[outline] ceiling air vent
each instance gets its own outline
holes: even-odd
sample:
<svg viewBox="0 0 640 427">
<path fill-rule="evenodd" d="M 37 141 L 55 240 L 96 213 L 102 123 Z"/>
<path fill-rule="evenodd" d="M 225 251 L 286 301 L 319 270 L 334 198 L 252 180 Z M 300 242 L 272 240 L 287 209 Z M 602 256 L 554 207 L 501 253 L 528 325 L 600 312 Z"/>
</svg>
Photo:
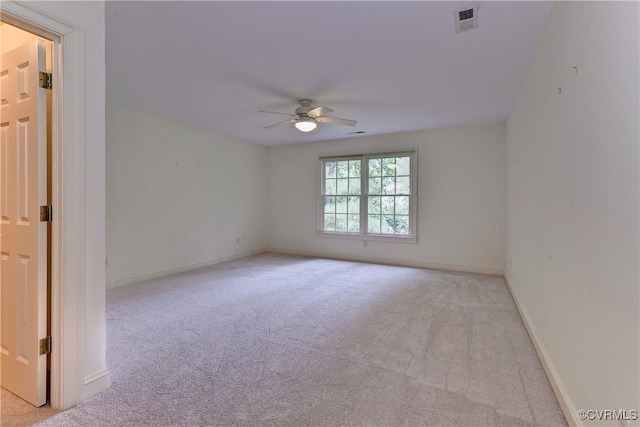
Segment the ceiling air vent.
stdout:
<svg viewBox="0 0 640 427">
<path fill-rule="evenodd" d="M 477 16 L 478 12 L 478 4 L 472 4 L 474 5 L 469 5 L 461 9 L 454 11 L 454 16 L 456 34 L 457 33 L 468 31 L 474 29 L 478 28 L 478 20 Z"/>
</svg>

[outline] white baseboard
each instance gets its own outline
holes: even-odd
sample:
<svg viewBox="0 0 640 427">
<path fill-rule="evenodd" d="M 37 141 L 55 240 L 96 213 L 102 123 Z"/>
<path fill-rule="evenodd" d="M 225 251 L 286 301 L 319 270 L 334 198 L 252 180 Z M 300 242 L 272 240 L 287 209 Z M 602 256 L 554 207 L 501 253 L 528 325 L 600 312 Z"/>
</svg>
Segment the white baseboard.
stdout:
<svg viewBox="0 0 640 427">
<path fill-rule="evenodd" d="M 108 370 L 104 370 L 100 372 L 91 376 L 85 378 L 84 383 L 82 394 L 82 401 L 86 400 L 109 388 L 110 386 L 110 374 Z"/>
<path fill-rule="evenodd" d="M 574 426 L 579 427 L 584 425 L 577 417 L 576 411 L 570 400 L 558 375 L 553 364 L 549 358 L 543 344 L 539 341 L 535 328 L 530 319 L 527 312 L 520 302 L 509 277 L 505 270 L 504 275 L 506 283 L 525 326 L 549 380 L 552 388 L 569 426 Z"/>
<path fill-rule="evenodd" d="M 265 249 L 260 249 L 208 260 L 163 270 L 120 278 L 106 282 L 106 289 L 110 289 L 135 283 L 162 277 L 187 271 L 220 263 L 234 260 L 258 254 L 265 252 Z"/>
<path fill-rule="evenodd" d="M 433 263 L 399 259 L 394 259 L 366 256 L 355 256 L 347 254 L 335 253 L 327 253 L 319 252 L 290 250 L 270 247 L 266 249 L 266 252 L 314 257 L 321 258 L 370 263 L 410 267 L 441 270 L 465 272 L 498 275 L 503 276 L 503 268 L 439 263 Z"/>
</svg>

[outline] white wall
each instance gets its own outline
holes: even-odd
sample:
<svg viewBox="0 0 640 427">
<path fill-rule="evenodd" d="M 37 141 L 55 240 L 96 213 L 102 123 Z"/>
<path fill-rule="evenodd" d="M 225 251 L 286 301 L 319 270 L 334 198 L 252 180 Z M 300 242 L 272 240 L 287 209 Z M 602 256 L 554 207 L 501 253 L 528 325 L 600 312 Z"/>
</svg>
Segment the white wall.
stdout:
<svg viewBox="0 0 640 427">
<path fill-rule="evenodd" d="M 498 273 L 502 272 L 504 255 L 503 244 L 505 170 L 505 130 L 502 124 L 452 128 L 430 131 L 404 133 L 284 146 L 270 147 L 268 151 L 269 171 L 269 248 L 275 250 L 375 261 Z M 316 194 L 319 187 L 318 157 L 325 155 L 355 154 L 363 152 L 380 152 L 418 147 L 418 244 L 368 241 L 366 247 L 359 241 L 317 236 Z"/>
<path fill-rule="evenodd" d="M 19 28 L 12 25 L 0 22 L 0 53 L 4 54 L 33 40 L 38 39 L 45 43 L 46 49 L 45 72 L 51 72 L 52 68 L 52 47 L 53 43 L 51 41 Z M 47 116 L 48 133 L 51 131 L 51 117 Z M 47 111 L 50 110 L 51 97 L 48 97 Z"/>
<path fill-rule="evenodd" d="M 5 53 L 31 41 L 40 37 L 8 24 L 0 24 L 0 53 L 4 54 Z"/>
<path fill-rule="evenodd" d="M 266 211 L 267 199 L 266 148 L 229 138 L 210 132 L 115 105 L 107 104 L 107 148 L 106 157 L 107 179 L 107 276 L 108 288 L 182 270 L 188 267 L 213 263 L 262 250 L 266 247 L 267 232 Z"/>
<path fill-rule="evenodd" d="M 516 298 L 546 363 L 569 419 L 575 422 L 578 409 L 615 409 L 640 410 L 639 297 L 639 114 L 639 8 L 637 2 L 557 2 L 554 6 L 507 124 L 507 246 L 506 273 Z M 620 425 L 615 421 L 593 421 L 591 425 Z"/>
</svg>

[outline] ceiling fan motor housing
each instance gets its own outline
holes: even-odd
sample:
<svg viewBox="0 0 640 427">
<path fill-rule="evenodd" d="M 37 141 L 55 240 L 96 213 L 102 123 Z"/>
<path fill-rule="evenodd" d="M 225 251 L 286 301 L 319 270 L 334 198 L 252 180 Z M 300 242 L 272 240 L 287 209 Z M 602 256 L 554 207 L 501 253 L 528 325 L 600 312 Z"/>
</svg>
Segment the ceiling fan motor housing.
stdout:
<svg viewBox="0 0 640 427">
<path fill-rule="evenodd" d="M 278 112 L 264 111 L 260 111 L 265 113 L 282 114 L 292 117 L 291 118 L 282 122 L 263 127 L 266 129 L 293 122 L 295 127 L 304 132 L 308 132 L 314 129 L 318 123 L 325 123 L 352 126 L 356 125 L 358 121 L 337 118 L 326 116 L 326 114 L 331 113 L 333 110 L 329 108 L 322 106 L 311 107 L 312 101 L 308 99 L 299 100 L 300 106 L 295 109 L 295 114 L 290 114 Z"/>
<path fill-rule="evenodd" d="M 311 106 L 312 101 L 307 99 L 304 99 L 299 101 L 299 102 L 301 106 L 296 108 L 295 113 L 303 116 L 307 116 L 307 112 L 311 110 L 310 104 Z"/>
</svg>

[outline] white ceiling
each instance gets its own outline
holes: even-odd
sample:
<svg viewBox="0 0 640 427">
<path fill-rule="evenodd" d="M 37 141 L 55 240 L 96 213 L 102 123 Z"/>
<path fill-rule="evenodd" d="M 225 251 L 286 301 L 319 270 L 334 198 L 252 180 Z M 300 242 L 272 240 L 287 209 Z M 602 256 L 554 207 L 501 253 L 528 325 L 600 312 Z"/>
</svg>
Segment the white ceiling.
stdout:
<svg viewBox="0 0 640 427">
<path fill-rule="evenodd" d="M 286 144 L 351 137 L 348 132 L 363 131 L 369 135 L 428 129 L 476 123 L 505 121 L 552 5 L 545 1 L 513 1 L 479 2 L 479 29 L 455 34 L 453 11 L 471 3 L 458 1 L 426 2 L 373 1 L 259 2 L 168 1 L 152 2 L 108 1 L 106 7 L 107 101 L 262 145 Z M 308 98 L 335 111 L 330 116 L 358 120 L 356 128 L 320 123 L 320 131 L 313 134 L 300 133 L 291 124 L 268 129 L 262 127 L 287 119 L 283 116 L 257 112 L 263 110 L 292 113 L 301 98 Z"/>
</svg>

